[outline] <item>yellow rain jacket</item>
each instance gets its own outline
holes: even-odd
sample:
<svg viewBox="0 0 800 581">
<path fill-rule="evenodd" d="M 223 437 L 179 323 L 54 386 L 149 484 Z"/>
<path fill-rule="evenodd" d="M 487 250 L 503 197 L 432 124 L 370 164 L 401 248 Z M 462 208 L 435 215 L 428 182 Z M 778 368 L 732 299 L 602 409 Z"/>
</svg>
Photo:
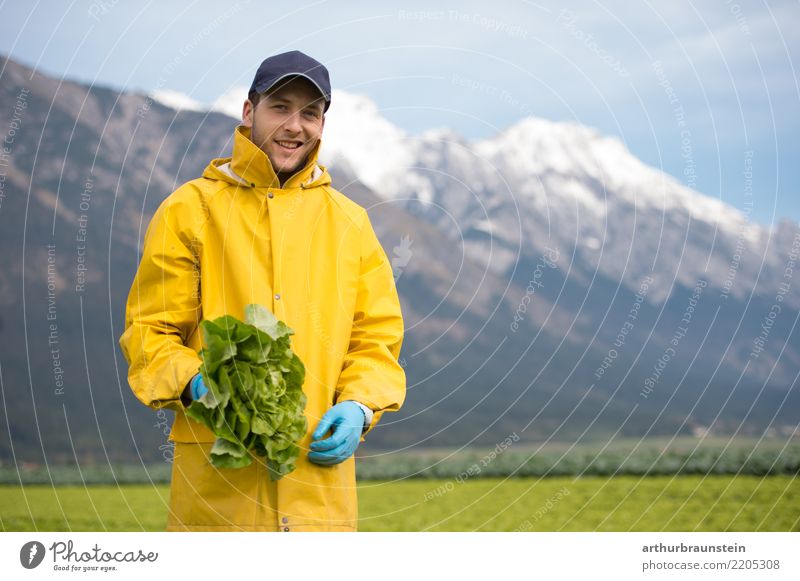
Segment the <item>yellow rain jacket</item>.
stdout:
<svg viewBox="0 0 800 581">
<path fill-rule="evenodd" d="M 355 400 L 374 410 L 371 430 L 385 411 L 398 411 L 405 397 L 405 374 L 398 362 L 404 327 L 391 267 L 363 208 L 331 187 L 328 171 L 316 163 L 319 145 L 310 153 L 306 165 L 281 186 L 266 154 L 249 139 L 249 129 L 241 125 L 235 131 L 232 158 L 213 159 L 200 178 L 182 185 L 160 205 L 147 230 L 140 264 L 127 301 L 125 330 L 119 341 L 129 365 L 129 383 L 137 398 L 152 409 L 167 408 L 176 412 L 169 440 L 176 442 L 167 530 L 252 531 L 351 531 L 357 528 L 357 505 L 354 457 L 332 467 L 315 465 L 306 459 L 311 435 L 324 413 L 337 402 Z M 295 471 L 273 483 L 261 457 L 243 469 L 215 469 L 207 458 L 215 437 L 209 429 L 185 416 L 181 393 L 200 366 L 200 321 L 229 314 L 243 320 L 246 304 L 262 303 L 295 331 L 291 346 L 305 364 L 308 431 L 299 443 L 301 451 Z"/>
</svg>

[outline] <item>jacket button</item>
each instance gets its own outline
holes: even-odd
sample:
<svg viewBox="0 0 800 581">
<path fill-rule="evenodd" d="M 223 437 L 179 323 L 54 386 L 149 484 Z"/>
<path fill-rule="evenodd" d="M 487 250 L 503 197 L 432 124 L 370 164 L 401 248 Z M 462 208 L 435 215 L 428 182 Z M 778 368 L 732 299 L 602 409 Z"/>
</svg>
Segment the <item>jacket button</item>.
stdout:
<svg viewBox="0 0 800 581">
<path fill-rule="evenodd" d="M 289 532 L 290 530 L 290 528 L 288 527 L 284 527 L 283 530 L 285 532 Z"/>
<path fill-rule="evenodd" d="M 281 297 L 280 294 L 275 294 L 275 300 L 280 300 Z"/>
<path fill-rule="evenodd" d="M 282 523 L 286 524 L 286 522 L 287 524 L 289 519 L 287 517 L 283 517 L 282 519 Z"/>
<path fill-rule="evenodd" d="M 273 198 L 274 196 L 273 192 L 269 192 L 268 195 L 269 198 Z"/>
<path fill-rule="evenodd" d="M 251 181 L 250 186 L 250 187 L 255 188 L 255 183 L 252 183 Z"/>
</svg>

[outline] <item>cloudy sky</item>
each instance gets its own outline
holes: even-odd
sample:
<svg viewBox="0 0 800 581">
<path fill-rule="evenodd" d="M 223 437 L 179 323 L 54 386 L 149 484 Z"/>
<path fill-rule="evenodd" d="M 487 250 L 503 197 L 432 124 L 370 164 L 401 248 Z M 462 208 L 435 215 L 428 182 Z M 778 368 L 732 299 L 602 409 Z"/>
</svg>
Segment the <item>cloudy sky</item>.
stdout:
<svg viewBox="0 0 800 581">
<path fill-rule="evenodd" d="M 785 217 L 800 222 L 800 83 L 796 66 L 800 52 L 800 37 L 793 28 L 800 20 L 800 4 L 796 1 L 622 2 L 532 2 L 517 0 L 490 2 L 235 2 L 128 2 L 109 0 L 62 2 L 55 1 L 0 3 L 0 52 L 51 75 L 133 91 L 174 90 L 208 105 L 237 85 L 248 85 L 260 61 L 271 54 L 299 48 L 329 66 L 334 87 L 370 96 L 389 120 L 412 134 L 445 125 L 470 138 L 487 137 L 529 115 L 560 121 L 574 121 L 619 137 L 638 158 L 669 173 L 695 189 L 745 210 L 745 166 L 752 159 L 753 208 L 749 218 L 768 225 Z"/>
</svg>

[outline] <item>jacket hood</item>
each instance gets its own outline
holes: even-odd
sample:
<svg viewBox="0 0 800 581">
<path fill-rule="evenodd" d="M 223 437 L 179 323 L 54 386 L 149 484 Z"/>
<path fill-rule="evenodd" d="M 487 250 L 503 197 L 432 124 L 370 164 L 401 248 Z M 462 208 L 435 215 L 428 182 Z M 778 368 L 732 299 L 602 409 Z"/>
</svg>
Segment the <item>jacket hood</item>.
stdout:
<svg viewBox="0 0 800 581">
<path fill-rule="evenodd" d="M 326 168 L 316 164 L 321 143 L 320 139 L 308 155 L 305 166 L 293 174 L 282 186 L 267 154 L 250 140 L 250 127 L 240 125 L 235 129 L 232 154 L 231 158 L 219 158 L 212 160 L 202 174 L 204 178 L 224 181 L 237 185 L 247 185 L 251 187 L 278 189 L 309 188 L 331 184 L 331 180 Z"/>
</svg>

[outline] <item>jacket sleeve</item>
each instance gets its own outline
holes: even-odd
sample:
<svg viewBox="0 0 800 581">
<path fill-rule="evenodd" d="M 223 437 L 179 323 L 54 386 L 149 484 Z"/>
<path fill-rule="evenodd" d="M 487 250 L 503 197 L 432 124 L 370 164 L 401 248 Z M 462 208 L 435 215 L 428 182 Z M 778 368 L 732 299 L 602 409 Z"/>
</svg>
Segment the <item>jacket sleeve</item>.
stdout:
<svg viewBox="0 0 800 581">
<path fill-rule="evenodd" d="M 126 307 L 125 330 L 119 341 L 123 353 L 129 364 L 128 378 L 131 389 L 141 402 L 154 409 L 165 408 L 182 411 L 181 394 L 191 377 L 198 372 L 201 361 L 199 354 L 185 345 L 202 318 L 199 291 L 199 261 L 193 237 L 187 233 L 192 230 L 190 222 L 197 215 L 198 209 L 167 198 L 154 215 L 146 232 L 141 261 L 130 291 Z"/>
<path fill-rule="evenodd" d="M 405 398 L 406 380 L 404 369 L 398 362 L 404 331 L 402 315 L 391 266 L 365 211 L 360 244 L 361 251 L 360 272 L 353 323 L 347 352 L 337 386 L 337 402 L 352 400 L 360 402 L 375 412 L 366 433 L 375 426 L 384 412 L 399 410 Z"/>
</svg>

